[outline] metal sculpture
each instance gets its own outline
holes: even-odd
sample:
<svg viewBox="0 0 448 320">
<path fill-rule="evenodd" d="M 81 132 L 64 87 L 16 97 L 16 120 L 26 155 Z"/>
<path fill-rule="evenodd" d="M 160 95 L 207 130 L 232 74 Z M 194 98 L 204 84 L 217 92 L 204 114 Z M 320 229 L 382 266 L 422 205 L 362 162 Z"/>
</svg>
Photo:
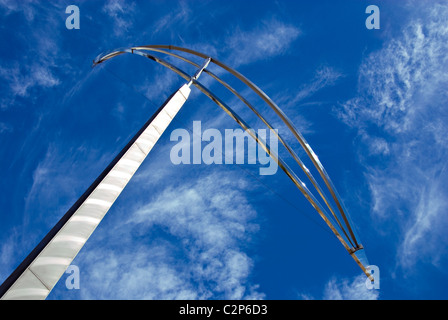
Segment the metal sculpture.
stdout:
<svg viewBox="0 0 448 320">
<path fill-rule="evenodd" d="M 368 271 L 365 258 L 358 257 L 363 248 L 354 232 L 343 204 L 322 164 L 308 143 L 280 108 L 258 87 L 234 69 L 207 55 L 196 51 L 180 47 L 165 45 L 149 45 L 117 50 L 101 55 L 94 60 L 94 66 L 125 53 L 136 54 L 150 59 L 173 71 L 188 82 L 170 96 L 167 100 L 145 124 L 134 137 L 49 233 L 0 287 L 0 299 L 45 299 L 114 202 L 187 99 L 190 93 L 192 84 L 213 101 L 237 122 L 273 159 L 287 175 L 315 209 L 369 279 L 373 281 L 373 277 Z M 198 81 L 203 71 L 217 81 L 244 103 L 274 134 L 301 168 L 325 204 L 331 215 L 281 157 L 270 149 L 269 145 L 258 136 L 241 117 L 213 93 Z M 298 141 L 317 170 L 331 196 L 329 199 L 304 163 L 282 137 L 252 104 L 226 82 L 206 68 L 212 63 L 234 76 L 260 96 L 279 117 Z M 167 55 L 181 60 L 198 68 L 193 77 L 172 64 L 161 58 L 154 56 L 153 52 Z M 176 51 L 190 54 L 205 59 L 202 66 L 176 53 Z"/>
</svg>

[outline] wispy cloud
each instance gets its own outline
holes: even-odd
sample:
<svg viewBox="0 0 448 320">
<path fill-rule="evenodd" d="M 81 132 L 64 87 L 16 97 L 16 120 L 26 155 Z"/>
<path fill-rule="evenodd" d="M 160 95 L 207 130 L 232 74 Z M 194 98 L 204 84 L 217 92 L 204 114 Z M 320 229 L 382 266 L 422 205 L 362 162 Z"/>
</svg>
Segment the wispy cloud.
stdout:
<svg viewBox="0 0 448 320">
<path fill-rule="evenodd" d="M 325 287 L 323 297 L 324 300 L 377 300 L 379 297 L 379 291 L 376 289 L 367 289 L 365 284 L 367 277 L 363 274 L 358 276 L 351 280 L 345 279 L 339 279 L 333 278 L 329 280 Z"/>
<path fill-rule="evenodd" d="M 446 57 L 448 50 L 448 5 L 435 3 L 429 6 L 421 7 L 408 25 L 404 27 L 401 35 L 387 42 L 383 49 L 369 55 L 360 68 L 359 73 L 358 96 L 343 104 L 337 113 L 344 122 L 358 131 L 363 143 L 359 156 L 367 171 L 366 177 L 370 187 L 373 205 L 372 209 L 373 217 L 383 223 L 395 223 L 401 231 L 397 262 L 401 267 L 409 267 L 428 258 L 433 264 L 444 251 L 439 248 L 446 247 L 447 240 L 441 231 L 446 229 L 446 203 L 447 191 L 442 184 L 448 177 L 444 169 L 446 162 L 448 142 L 446 138 L 448 115 L 446 109 L 448 78 L 448 61 Z"/>
<path fill-rule="evenodd" d="M 290 46 L 301 34 L 301 30 L 292 24 L 288 24 L 278 20 L 270 18 L 262 20 L 257 25 L 250 28 L 244 29 L 238 26 L 230 27 L 226 27 L 227 31 L 218 38 L 214 37 L 207 43 L 188 43 L 187 47 L 207 53 L 224 61 L 234 68 L 243 65 L 273 58 L 274 57 L 286 53 Z M 190 28 L 194 25 L 198 18 L 194 15 L 192 10 L 186 1 L 180 1 L 177 6 L 172 8 L 171 12 L 161 17 L 152 25 L 153 34 L 164 33 L 170 32 L 172 41 L 184 41 L 179 32 L 179 27 Z"/>
<path fill-rule="evenodd" d="M 242 30 L 237 27 L 224 42 L 226 46 L 223 46 L 228 53 L 229 57 L 227 61 L 234 67 L 262 60 L 266 60 L 278 55 L 284 54 L 289 48 L 293 41 L 297 39 L 301 32 L 297 27 L 275 20 L 265 20 L 258 26 L 250 30 Z"/>
<path fill-rule="evenodd" d="M 334 86 L 340 79 L 344 77 L 344 74 L 329 66 L 324 65 L 318 68 L 315 72 L 313 78 L 299 88 L 296 93 L 292 94 L 287 93 L 283 92 L 283 93 L 277 95 L 275 100 L 285 109 L 292 107 L 297 107 L 297 104 L 303 100 L 312 96 L 324 88 Z"/>
<path fill-rule="evenodd" d="M 166 186 L 150 201 L 141 203 L 136 209 L 132 209 L 125 224 L 126 233 L 120 237 L 121 241 L 132 243 L 136 240 L 129 235 L 152 234 L 151 241 L 141 241 L 138 250 L 131 253 L 108 249 L 101 245 L 91 249 L 85 256 L 85 262 L 89 270 L 99 270 L 88 275 L 81 293 L 82 297 L 108 298 L 153 299 L 206 299 L 213 298 L 236 299 L 255 299 L 265 297 L 250 280 L 253 261 L 243 250 L 248 244 L 259 227 L 253 221 L 256 216 L 255 210 L 248 202 L 241 191 L 247 187 L 247 182 L 242 179 L 216 173 L 208 175 L 201 175 L 183 182 L 180 186 Z M 157 236 L 158 230 L 163 230 L 162 236 Z M 110 288 L 124 288 L 125 292 Z M 120 232 L 121 227 L 109 232 Z"/>
<path fill-rule="evenodd" d="M 188 259 L 192 264 L 189 268 L 201 282 L 213 282 L 214 292 L 220 292 L 225 297 L 231 299 L 240 299 L 249 296 L 250 292 L 246 282 L 252 266 L 252 261 L 241 249 L 239 242 L 249 240 L 252 233 L 258 230 L 258 226 L 250 221 L 256 216 L 255 211 L 239 191 L 248 184 L 241 179 L 235 181 L 220 174 L 213 174 L 175 188 L 170 187 L 164 190 L 154 202 L 149 203 L 135 212 L 130 221 L 136 224 L 146 224 L 150 227 L 156 225 L 166 226 L 171 234 L 182 239 L 191 239 L 184 243 Z M 218 186 L 215 181 L 220 181 Z"/>
<path fill-rule="evenodd" d="M 191 15 L 192 11 L 185 1 L 180 1 L 177 8 L 172 8 L 169 13 L 163 16 L 156 21 L 153 26 L 154 30 L 154 34 L 167 31 L 173 26 L 175 26 L 179 24 L 186 25 L 193 22 L 188 19 L 193 18 Z"/>
<path fill-rule="evenodd" d="M 304 300 L 373 300 L 378 300 L 380 296 L 380 291 L 377 289 L 367 289 L 366 284 L 367 277 L 363 274 L 357 276 L 352 278 L 343 278 L 334 276 L 328 280 L 324 287 L 323 292 L 317 296 L 306 293 L 298 293 L 297 295 L 299 299 Z"/>
<path fill-rule="evenodd" d="M 0 101 L 2 108 L 6 108 L 12 105 L 16 102 L 18 97 L 24 98 L 28 98 L 32 89 L 44 89 L 53 88 L 61 84 L 60 76 L 55 72 L 62 60 L 66 58 L 68 54 L 60 54 L 59 37 L 63 29 L 59 27 L 60 22 L 57 14 L 52 14 L 58 12 L 59 8 L 59 4 L 52 5 L 48 8 L 41 3 L 34 1 L 28 1 L 18 6 L 9 1 L 2 1 L 0 5 L 7 9 L 7 14 L 11 12 L 20 11 L 26 16 L 26 22 L 12 27 L 17 29 L 16 32 L 27 35 L 26 39 L 21 44 L 23 48 L 24 52 L 31 52 L 31 54 L 18 55 L 14 59 L 10 59 L 3 62 L 0 68 L 0 78 L 6 83 L 2 88 L 2 97 Z M 35 23 L 34 19 L 42 19 L 45 14 L 45 24 Z M 61 73 L 70 72 L 69 68 L 65 68 Z M 37 12 L 45 12 L 38 16 Z"/>
<path fill-rule="evenodd" d="M 188 282 L 187 275 L 183 273 L 181 264 L 175 264 L 170 257 L 171 251 L 176 250 L 170 243 L 161 241 L 152 245 L 151 247 L 141 246 L 139 250 L 130 252 L 118 253 L 114 250 L 90 250 L 85 256 L 85 261 L 90 271 L 83 280 L 83 285 L 80 292 L 82 299 L 143 299 L 147 300 L 154 299 L 198 299 L 198 293 Z"/>
<path fill-rule="evenodd" d="M 34 18 L 35 14 L 35 10 L 33 4 L 37 1 L 33 0 L 25 0 L 19 3 L 19 2 L 12 0 L 0 0 L 0 8 L 4 8 L 6 12 L 6 16 L 7 15 L 13 12 L 22 12 L 28 21 L 32 21 Z"/>
<path fill-rule="evenodd" d="M 49 88 L 53 87 L 59 84 L 60 82 L 51 72 L 48 67 L 36 64 L 34 64 L 27 68 L 29 72 L 23 73 L 20 67 L 16 64 L 8 68 L 0 67 L 0 76 L 8 82 L 11 93 L 15 96 L 23 97 L 28 95 L 30 89 L 34 87 Z"/>
<path fill-rule="evenodd" d="M 19 238 L 19 234 L 14 229 L 14 231 L 3 237 L 1 242 L 0 249 L 0 282 L 3 282 L 9 275 L 12 271 L 14 267 L 15 259 L 19 252 L 21 252 L 20 248 L 18 248 Z"/>
<path fill-rule="evenodd" d="M 110 158 L 110 153 L 104 152 L 100 155 L 97 150 L 83 146 L 69 148 L 65 142 L 63 148 L 60 143 L 51 142 L 44 156 L 38 163 L 32 174 L 32 183 L 28 192 L 25 197 L 24 210 L 24 222 L 23 226 L 25 229 L 29 227 L 29 223 L 42 222 L 50 225 L 64 213 L 79 195 L 83 192 L 90 181 L 84 181 L 79 178 L 81 171 L 85 175 L 90 175 L 91 179 L 95 179 L 95 168 L 97 173 L 102 166 L 106 165 L 106 159 Z"/>
<path fill-rule="evenodd" d="M 151 101 L 158 101 L 162 95 L 163 96 L 167 97 L 175 90 L 174 85 L 179 82 L 179 76 L 170 70 L 160 66 L 156 66 L 157 72 L 152 75 L 151 74 L 151 78 L 147 78 L 139 85 L 137 87 L 138 92 L 140 92 Z"/>
<path fill-rule="evenodd" d="M 113 26 L 114 34 L 117 36 L 121 35 L 129 30 L 132 26 L 132 15 L 135 11 L 135 3 L 133 2 L 121 0 L 108 0 L 106 4 L 103 7 L 102 11 L 108 15 L 113 21 Z"/>
<path fill-rule="evenodd" d="M 419 259 L 424 259 L 431 262 L 434 266 L 443 267 L 438 263 L 446 251 L 440 248 L 441 243 L 447 243 L 448 239 L 445 233 L 448 227 L 448 219 L 443 218 L 448 209 L 448 203 L 446 199 L 447 190 L 441 185 L 442 181 L 437 179 L 435 183 L 430 183 L 424 187 L 419 196 L 413 219 L 408 224 L 404 235 L 404 239 L 399 249 L 399 263 L 403 266 L 413 266 Z"/>
<path fill-rule="evenodd" d="M 6 133 L 10 132 L 14 131 L 13 130 L 12 126 L 6 123 L 2 122 L 0 122 L 0 134 L 6 132 Z"/>
<path fill-rule="evenodd" d="M 308 83 L 304 85 L 292 100 L 291 104 L 294 104 L 314 94 L 325 87 L 332 86 L 341 78 L 343 77 L 343 74 L 337 71 L 333 68 L 327 66 L 323 66 L 318 69 L 315 73 L 314 78 Z"/>
</svg>

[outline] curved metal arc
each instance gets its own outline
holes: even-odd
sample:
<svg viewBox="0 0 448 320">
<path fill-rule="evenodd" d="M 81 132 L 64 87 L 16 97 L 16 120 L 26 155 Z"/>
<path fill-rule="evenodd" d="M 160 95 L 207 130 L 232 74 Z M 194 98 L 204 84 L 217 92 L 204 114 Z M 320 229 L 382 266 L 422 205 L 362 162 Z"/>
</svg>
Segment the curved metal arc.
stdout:
<svg viewBox="0 0 448 320">
<path fill-rule="evenodd" d="M 232 109 L 209 90 L 196 80 L 192 82 L 197 88 L 207 96 L 221 108 L 251 136 L 263 149 L 281 168 L 285 172 L 313 206 L 319 213 L 333 231 L 338 238 L 348 250 L 350 249 L 344 240 L 325 215 L 325 211 L 321 205 L 304 184 L 281 158 L 280 156 L 273 152 L 267 143 L 262 139 L 258 135 L 244 120 L 235 113 Z"/>
<path fill-rule="evenodd" d="M 294 183 L 318 212 L 324 220 L 343 244 L 346 249 L 350 252 L 350 248 L 325 215 L 325 211 L 320 204 L 311 193 L 304 184 L 293 172 L 279 156 L 272 152 L 266 143 L 258 137 L 258 135 L 228 106 L 195 79 L 191 77 L 185 72 L 171 64 L 161 59 L 146 53 L 144 53 L 134 48 L 129 50 L 125 50 L 118 54 L 109 56 L 106 60 L 123 53 L 134 53 L 150 59 L 168 68 L 187 80 L 191 80 L 194 85 L 202 92 L 206 95 L 235 120 L 242 128 L 248 132 L 251 136 L 276 162 Z"/>
<path fill-rule="evenodd" d="M 306 175 L 313 185 L 326 205 L 329 209 L 336 222 L 343 233 L 352 246 L 355 246 L 346 232 L 346 231 L 323 192 L 321 188 L 309 170 L 300 159 L 297 155 L 292 149 L 284 140 L 273 128 L 267 120 L 257 111 L 253 105 L 252 105 L 233 88 L 227 83 L 212 72 L 206 69 L 203 70 L 221 84 L 245 104 L 276 136 L 278 139 L 291 155 L 302 170 Z M 200 69 L 200 66 L 194 62 L 186 58 L 181 56 L 174 53 L 159 49 L 155 49 L 151 51 L 153 51 L 169 55 L 175 57 L 196 67 Z M 138 47 L 133 48 L 133 52 L 140 51 Z"/>
<path fill-rule="evenodd" d="M 252 112 L 275 134 L 278 139 L 291 155 L 311 182 L 329 209 L 336 222 L 352 246 L 354 246 L 351 240 L 342 224 L 339 220 L 332 207 L 329 203 L 319 185 L 309 170 L 300 159 L 297 155 L 277 132 L 273 128 L 267 120 L 243 97 L 227 83 L 210 71 L 204 68 L 204 71 L 220 83 L 231 92 L 245 104 L 249 107 Z M 101 61 L 97 63 L 97 64 L 116 56 L 125 53 L 129 53 L 141 55 L 161 64 L 177 73 L 187 80 L 188 75 L 184 72 L 176 67 L 164 61 L 141 51 L 143 49 L 148 50 L 148 48 L 136 47 L 132 47 L 132 48 L 119 51 L 115 53 L 109 54 L 101 58 Z M 175 57 L 196 67 L 201 69 L 200 65 L 186 58 L 171 52 L 160 49 L 153 49 L 149 50 L 169 55 Z"/>
<path fill-rule="evenodd" d="M 344 210 L 338 195 L 330 178 L 317 156 L 301 134 L 294 126 L 291 121 L 269 96 L 265 93 L 252 82 L 237 71 L 216 59 L 212 58 L 211 62 L 219 66 L 233 75 L 248 86 L 267 103 L 287 126 L 299 142 L 310 158 L 324 181 L 333 198 L 353 240 L 358 249 L 360 246 L 357 241 Z M 203 58 L 207 58 L 207 55 L 193 50 L 176 46 L 166 45 L 146 45 L 144 46 L 133 47 L 133 49 L 140 50 L 163 49 L 175 50 L 192 54 Z"/>
<path fill-rule="evenodd" d="M 94 65 L 99 64 L 97 63 L 101 63 L 97 61 L 103 60 L 104 61 L 109 59 L 127 52 L 126 50 L 116 50 L 106 54 L 101 54 L 93 61 Z"/>
<path fill-rule="evenodd" d="M 197 81 L 195 79 L 193 83 L 198 89 L 206 95 L 228 114 L 259 144 L 287 175 L 319 214 L 352 257 L 369 279 L 373 280 L 373 278 L 337 230 L 328 219 L 323 208 L 317 199 L 312 194 L 305 185 L 276 153 L 272 152 L 268 145 L 263 140 L 259 138 L 255 131 L 251 128 L 229 107 L 211 92 Z"/>
<path fill-rule="evenodd" d="M 229 107 L 196 80 L 183 71 L 162 59 L 153 56 L 139 51 L 138 54 L 154 61 L 168 68 L 187 80 L 192 80 L 192 83 L 234 119 L 237 123 L 251 135 L 256 141 L 274 160 L 293 182 L 312 205 L 322 218 L 327 224 L 365 274 L 372 280 L 373 278 L 356 256 L 353 251 L 325 215 L 325 211 L 320 204 L 310 192 L 305 185 L 289 168 L 283 160 L 270 150 L 270 149 L 246 123 Z M 101 59 L 94 62 L 95 65 L 100 63 L 120 54 L 128 52 L 133 53 L 138 50 L 133 48 L 128 51 L 118 53 L 112 56 L 110 55 L 105 59 Z"/>
</svg>

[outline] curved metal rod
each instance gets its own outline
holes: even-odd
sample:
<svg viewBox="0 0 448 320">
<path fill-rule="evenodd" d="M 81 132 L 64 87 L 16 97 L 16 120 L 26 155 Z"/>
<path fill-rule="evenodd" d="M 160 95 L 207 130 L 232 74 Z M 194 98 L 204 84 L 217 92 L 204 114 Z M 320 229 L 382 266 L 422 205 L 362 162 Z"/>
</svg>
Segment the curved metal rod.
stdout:
<svg viewBox="0 0 448 320">
<path fill-rule="evenodd" d="M 221 62 L 213 58 L 210 60 L 212 62 L 230 73 L 236 77 L 250 88 L 266 102 L 287 126 L 296 138 L 311 160 L 325 183 L 336 205 L 355 244 L 355 248 L 358 249 L 363 248 L 358 243 L 355 235 L 351 227 L 339 196 L 337 193 L 331 180 L 317 156 L 301 134 L 294 126 L 291 121 L 269 96 L 260 89 L 252 82 L 237 71 Z M 131 50 L 141 50 L 160 51 L 162 49 L 174 50 L 184 52 L 206 59 L 209 57 L 202 53 L 189 49 L 176 46 L 166 45 L 145 45 L 143 46 L 132 47 Z M 101 59 L 97 59 L 94 63 L 97 64 L 110 58 L 111 53 Z M 121 55 L 121 51 L 116 53 Z"/>
<path fill-rule="evenodd" d="M 231 92 L 247 106 L 276 136 L 277 138 L 287 150 L 298 164 L 311 182 L 329 209 L 337 223 L 347 239 L 353 247 L 355 246 L 334 211 L 332 206 L 329 203 L 322 190 L 312 174 L 297 155 L 272 126 L 249 102 L 227 83 L 210 71 L 206 69 L 202 69 L 204 71 L 220 83 Z M 116 56 L 125 53 L 131 53 L 145 56 L 145 54 L 135 47 L 128 49 L 123 49 L 119 51 L 113 52 L 102 57 L 100 57 L 93 63 L 97 64 Z M 196 67 L 201 69 L 200 65 L 186 58 L 171 52 L 159 49 L 153 49 L 153 51 L 169 55 L 175 57 Z M 186 80 L 186 73 L 182 72 L 182 77 Z M 154 56 L 147 57 L 157 62 Z M 173 66 L 171 64 L 170 70 Z"/>
<path fill-rule="evenodd" d="M 123 53 L 135 53 L 150 59 L 168 68 L 176 73 L 186 80 L 191 82 L 201 91 L 205 94 L 228 114 L 254 139 L 274 160 L 293 182 L 315 209 L 340 241 L 355 261 L 360 267 L 369 279 L 373 281 L 373 277 L 359 260 L 352 248 L 350 248 L 346 242 L 328 219 L 323 208 L 306 186 L 295 174 L 278 155 L 271 151 L 268 145 L 261 139 L 258 136 L 253 129 L 252 129 L 229 107 L 195 79 L 191 77 L 185 72 L 164 60 L 140 51 L 136 48 L 132 48 L 118 53 L 117 52 L 107 55 L 105 60 L 102 58 L 94 62 L 95 65 Z M 209 59 L 214 60 L 209 57 L 204 57 Z"/>
<path fill-rule="evenodd" d="M 252 82 L 237 71 L 214 58 L 210 61 L 219 66 L 236 77 L 250 88 L 266 102 L 287 126 L 296 138 L 308 155 L 324 181 L 334 200 L 357 248 L 360 248 L 349 222 L 339 196 L 329 176 L 317 156 L 301 134 L 295 127 L 291 121 L 269 96 L 260 89 Z M 209 57 L 202 53 L 190 49 L 168 45 L 147 45 L 135 47 L 133 49 L 141 50 L 164 49 L 175 50 L 192 54 L 205 59 Z"/>
<path fill-rule="evenodd" d="M 328 219 L 325 213 L 325 210 L 314 196 L 308 189 L 305 184 L 304 184 L 281 158 L 281 157 L 271 150 L 268 144 L 260 138 L 256 132 L 240 117 L 227 105 L 198 81 L 194 80 L 193 83 L 196 87 L 220 107 L 254 139 L 288 176 L 303 194 L 332 230 L 340 241 L 341 241 L 346 249 L 350 252 L 350 248 Z"/>
<path fill-rule="evenodd" d="M 339 227 L 342 231 L 347 239 L 353 247 L 355 246 L 346 232 L 346 231 L 323 192 L 316 180 L 309 170 L 297 155 L 292 149 L 284 140 L 277 131 L 274 130 L 272 126 L 256 109 L 253 105 L 252 105 L 233 88 L 226 82 L 220 78 L 212 72 L 206 69 L 204 71 L 216 80 L 232 93 L 250 109 L 270 130 L 277 138 L 287 150 L 311 182 L 332 214 L 337 223 Z M 153 51 L 169 55 L 175 57 L 196 67 L 200 68 L 201 66 L 194 62 L 186 58 L 171 52 L 166 52 L 168 51 L 158 49 L 154 49 Z M 139 50 L 135 49 L 134 48 L 133 52 L 135 53 Z"/>
</svg>

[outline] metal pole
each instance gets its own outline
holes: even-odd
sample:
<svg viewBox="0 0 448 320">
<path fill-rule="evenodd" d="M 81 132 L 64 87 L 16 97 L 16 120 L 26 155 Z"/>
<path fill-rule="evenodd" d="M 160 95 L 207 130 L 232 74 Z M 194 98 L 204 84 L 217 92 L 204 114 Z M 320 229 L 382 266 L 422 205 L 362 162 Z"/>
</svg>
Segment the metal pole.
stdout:
<svg viewBox="0 0 448 320">
<path fill-rule="evenodd" d="M 172 94 L 123 149 L 87 190 L 36 247 L 4 282 L 0 287 L 0 300 L 6 300 L 20 299 L 41 300 L 45 299 L 99 224 L 103 218 L 173 119 L 186 101 L 191 91 L 190 86 L 186 84 Z"/>
</svg>

